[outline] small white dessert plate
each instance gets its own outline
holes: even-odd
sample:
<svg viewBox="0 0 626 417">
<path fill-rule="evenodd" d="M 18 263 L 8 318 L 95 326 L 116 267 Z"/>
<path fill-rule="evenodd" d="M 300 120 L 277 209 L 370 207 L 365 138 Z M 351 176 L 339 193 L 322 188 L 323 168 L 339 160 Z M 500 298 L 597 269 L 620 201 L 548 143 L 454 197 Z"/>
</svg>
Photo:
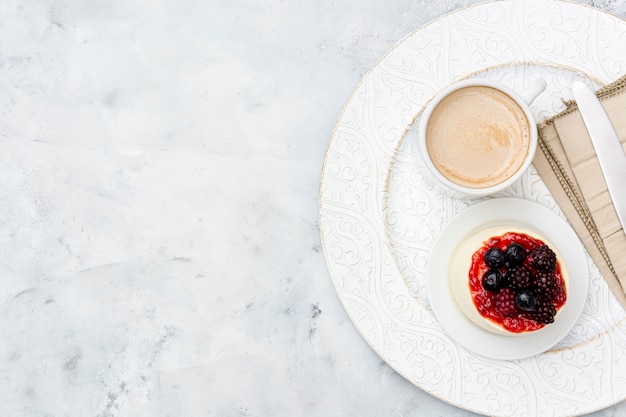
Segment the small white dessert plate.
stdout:
<svg viewBox="0 0 626 417">
<path fill-rule="evenodd" d="M 428 268 L 428 291 L 433 312 L 444 329 L 452 338 L 470 351 L 489 358 L 505 360 L 517 360 L 533 356 L 549 350 L 565 337 L 576 323 L 583 309 L 586 300 L 589 284 L 588 270 L 585 252 L 579 238 L 566 222 L 555 213 L 541 205 L 527 200 L 512 198 L 494 198 L 474 205 L 455 217 L 444 229 L 433 246 Z M 569 273 L 569 288 L 565 305 L 561 309 L 554 322 L 537 331 L 526 334 L 512 336 L 495 334 L 483 329 L 471 322 L 458 306 L 454 298 L 449 285 L 450 262 L 458 246 L 464 239 L 481 230 L 500 226 L 528 229 L 544 237 L 553 244 L 560 253 Z"/>
</svg>

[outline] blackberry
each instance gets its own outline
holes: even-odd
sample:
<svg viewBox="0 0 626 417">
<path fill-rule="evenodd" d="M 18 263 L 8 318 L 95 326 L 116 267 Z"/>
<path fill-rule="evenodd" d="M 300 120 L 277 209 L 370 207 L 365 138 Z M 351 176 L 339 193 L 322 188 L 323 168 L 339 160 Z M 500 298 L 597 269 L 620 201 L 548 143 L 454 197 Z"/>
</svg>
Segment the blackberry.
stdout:
<svg viewBox="0 0 626 417">
<path fill-rule="evenodd" d="M 505 254 L 506 258 L 510 265 L 519 265 L 523 263 L 527 256 L 527 252 L 523 245 L 519 243 L 511 243 L 506 249 Z"/>
<path fill-rule="evenodd" d="M 498 269 L 504 266 L 506 261 L 506 257 L 504 252 L 500 248 L 496 247 L 493 247 L 487 250 L 483 256 L 483 260 L 488 267 L 492 269 Z"/>
<path fill-rule="evenodd" d="M 552 289 L 550 299 L 554 301 L 554 300 L 558 300 L 563 294 L 565 290 L 564 289 L 560 283 L 555 283 L 555 284 Z"/>
<path fill-rule="evenodd" d="M 546 245 L 542 245 L 535 248 L 530 251 L 529 255 L 530 265 L 538 271 L 545 272 L 553 272 L 556 268 L 556 255 L 553 250 Z"/>
<path fill-rule="evenodd" d="M 484 289 L 490 292 L 498 292 L 503 286 L 504 280 L 501 273 L 497 270 L 493 269 L 489 269 L 491 270 L 486 271 L 483 276 L 481 282 Z"/>
<path fill-rule="evenodd" d="M 514 290 L 518 290 L 530 286 L 532 276 L 530 270 L 523 266 L 514 266 L 507 269 L 505 276 L 509 287 Z"/>
<path fill-rule="evenodd" d="M 515 303 L 515 292 L 509 288 L 502 288 L 498 293 L 494 295 L 495 305 L 495 310 L 499 313 L 504 317 L 513 317 L 518 315 L 519 311 Z"/>
<path fill-rule="evenodd" d="M 548 302 L 540 302 L 538 307 L 536 311 L 530 313 L 526 313 L 526 317 L 539 323 L 544 324 L 549 324 L 554 322 L 554 317 L 556 314 L 556 308 L 552 303 Z"/>
<path fill-rule="evenodd" d="M 550 300 L 554 300 L 553 294 L 554 288 L 556 284 L 556 277 L 552 274 L 548 272 L 539 272 L 534 276 L 533 286 L 537 295 L 543 298 Z"/>
</svg>

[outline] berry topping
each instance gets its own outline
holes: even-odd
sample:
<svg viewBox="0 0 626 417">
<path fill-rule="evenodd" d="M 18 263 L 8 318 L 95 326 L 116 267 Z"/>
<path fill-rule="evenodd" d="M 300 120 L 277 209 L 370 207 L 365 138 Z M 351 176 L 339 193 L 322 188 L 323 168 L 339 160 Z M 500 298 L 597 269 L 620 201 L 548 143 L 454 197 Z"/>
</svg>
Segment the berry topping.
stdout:
<svg viewBox="0 0 626 417">
<path fill-rule="evenodd" d="M 535 331 L 554 321 L 557 313 L 563 306 L 567 299 L 565 278 L 555 251 L 541 240 L 525 233 L 507 232 L 501 235 L 493 236 L 483 241 L 483 245 L 472 254 L 469 275 L 469 288 L 474 305 L 481 316 L 499 325 L 505 330 L 516 333 Z"/>
<path fill-rule="evenodd" d="M 526 259 L 527 253 L 526 249 L 521 244 L 517 243 L 512 243 L 507 247 L 505 252 L 506 258 L 510 265 L 520 265 Z"/>
<path fill-rule="evenodd" d="M 490 269 L 483 275 L 482 280 L 482 285 L 484 289 L 490 292 L 498 292 L 503 287 L 504 281 L 502 275 L 499 271 L 494 269 Z"/>
<path fill-rule="evenodd" d="M 528 289 L 525 289 L 518 292 L 515 296 L 515 303 L 517 307 L 521 310 L 525 312 L 533 312 L 538 310 L 539 304 L 537 299 L 534 293 Z"/>
<path fill-rule="evenodd" d="M 554 298 L 553 295 L 554 288 L 557 282 L 556 277 L 550 273 L 546 272 L 539 272 L 535 275 L 533 285 L 538 296 L 542 297 L 546 299 L 551 300 Z"/>
<path fill-rule="evenodd" d="M 553 250 L 546 245 L 542 245 L 535 248 L 531 250 L 529 254 L 531 266 L 538 271 L 547 272 L 551 272 L 555 270 L 556 266 L 556 255 Z"/>
<path fill-rule="evenodd" d="M 495 307 L 496 311 L 500 313 L 504 317 L 512 317 L 518 315 L 519 311 L 516 306 L 515 299 L 515 292 L 508 288 L 502 288 L 498 293 L 494 295 L 495 303 Z"/>
<path fill-rule="evenodd" d="M 530 270 L 523 266 L 515 266 L 508 268 L 505 274 L 506 279 L 508 283 L 509 287 L 515 290 L 521 289 L 527 287 L 531 284 L 531 274 Z"/>
<path fill-rule="evenodd" d="M 489 268 L 496 269 L 503 267 L 505 265 L 506 259 L 505 253 L 498 247 L 493 247 L 485 252 L 484 257 L 484 262 Z"/>
</svg>

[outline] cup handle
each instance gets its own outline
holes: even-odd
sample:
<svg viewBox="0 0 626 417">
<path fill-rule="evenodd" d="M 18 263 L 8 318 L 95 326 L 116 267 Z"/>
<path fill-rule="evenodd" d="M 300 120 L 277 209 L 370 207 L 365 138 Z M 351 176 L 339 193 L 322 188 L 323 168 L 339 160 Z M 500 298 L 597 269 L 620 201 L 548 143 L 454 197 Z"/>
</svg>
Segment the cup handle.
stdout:
<svg viewBox="0 0 626 417">
<path fill-rule="evenodd" d="M 544 78 L 539 78 L 534 81 L 528 90 L 521 94 L 522 99 L 529 105 L 535 100 L 537 96 L 545 90 L 546 86 L 546 82 Z"/>
</svg>

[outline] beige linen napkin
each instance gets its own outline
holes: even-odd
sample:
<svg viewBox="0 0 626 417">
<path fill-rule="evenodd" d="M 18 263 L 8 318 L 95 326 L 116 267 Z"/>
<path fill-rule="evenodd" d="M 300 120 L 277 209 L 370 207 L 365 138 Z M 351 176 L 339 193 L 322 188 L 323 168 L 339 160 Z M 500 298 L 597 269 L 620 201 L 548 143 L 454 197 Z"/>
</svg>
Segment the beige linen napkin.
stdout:
<svg viewBox="0 0 626 417">
<path fill-rule="evenodd" d="M 575 101 L 565 102 L 567 109 L 552 118 L 538 124 L 539 138 L 539 146 L 533 164 L 577 233 L 608 284 L 624 308 L 626 308 L 626 238 L 614 208 L 592 144 Z M 604 87 L 596 92 L 612 122 L 623 146 L 626 144 L 626 75 L 613 83 Z"/>
</svg>

